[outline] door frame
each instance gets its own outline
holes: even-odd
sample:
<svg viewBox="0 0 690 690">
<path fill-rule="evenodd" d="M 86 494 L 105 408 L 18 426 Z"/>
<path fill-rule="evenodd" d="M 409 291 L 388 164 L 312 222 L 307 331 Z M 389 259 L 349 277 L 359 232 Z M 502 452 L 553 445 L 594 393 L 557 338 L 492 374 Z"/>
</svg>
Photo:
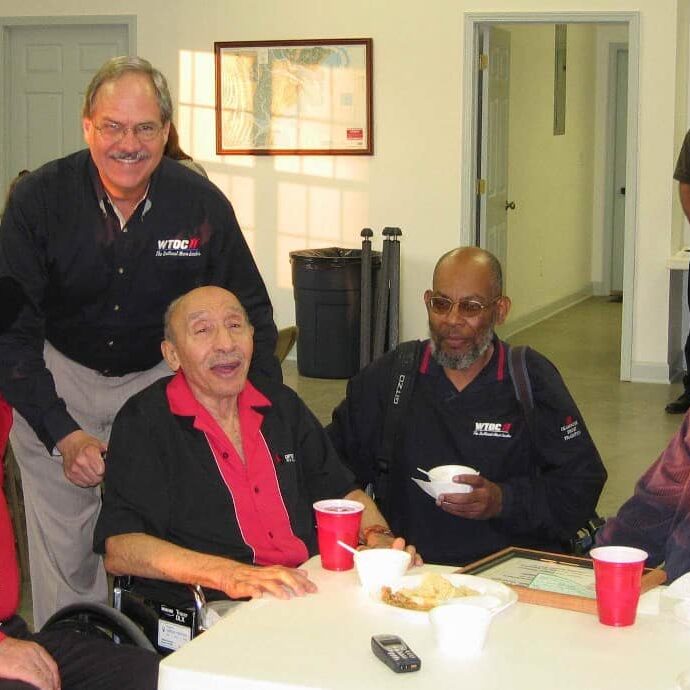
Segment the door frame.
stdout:
<svg viewBox="0 0 690 690">
<path fill-rule="evenodd" d="M 628 101 L 625 224 L 624 239 L 624 264 L 620 379 L 631 381 L 633 332 L 634 326 L 633 316 L 635 309 L 635 251 L 637 230 L 638 130 L 640 17 L 638 12 L 551 12 L 481 13 L 469 12 L 464 15 L 463 86 L 462 160 L 470 163 L 462 166 L 461 175 L 461 209 L 460 242 L 464 245 L 475 245 L 477 157 L 478 146 L 476 121 L 478 112 L 476 56 L 478 52 L 480 26 L 487 24 L 523 23 L 527 24 L 620 23 L 628 25 Z"/>
<path fill-rule="evenodd" d="M 609 295 L 612 288 L 612 268 L 614 232 L 613 225 L 615 196 L 616 192 L 614 183 L 617 98 L 617 72 L 619 53 L 623 50 L 629 52 L 628 45 L 620 42 L 609 43 L 607 94 L 607 105 L 606 122 L 607 130 L 605 155 L 604 204 L 604 218 L 602 238 L 603 242 L 602 249 L 602 294 Z M 628 147 L 626 142 L 626 157 Z"/>
<path fill-rule="evenodd" d="M 106 25 L 126 25 L 128 34 L 128 54 L 136 55 L 137 38 L 136 31 L 136 15 L 100 15 L 56 16 L 19 17 L 0 17 L 0 100 L 4 105 L 0 109 L 0 162 L 0 189 L 4 197 L 5 181 L 9 181 L 14 172 L 8 170 L 9 131 L 10 113 L 11 104 L 10 100 L 11 86 L 8 74 L 11 59 L 10 50 L 10 32 L 14 29 L 21 27 L 42 26 L 53 27 L 69 25 L 82 26 L 95 24 Z"/>
</svg>

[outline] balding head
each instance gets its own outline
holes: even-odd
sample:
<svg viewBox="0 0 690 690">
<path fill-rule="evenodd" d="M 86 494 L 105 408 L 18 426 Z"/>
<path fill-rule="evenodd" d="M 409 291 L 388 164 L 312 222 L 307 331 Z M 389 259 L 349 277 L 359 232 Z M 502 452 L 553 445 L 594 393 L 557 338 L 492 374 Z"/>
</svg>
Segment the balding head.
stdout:
<svg viewBox="0 0 690 690">
<path fill-rule="evenodd" d="M 248 323 L 250 323 L 246 311 L 234 294 L 222 288 L 214 286 L 205 286 L 195 289 L 173 300 L 168 306 L 164 315 L 164 339 L 174 343 L 175 339 L 175 330 L 173 326 L 173 321 L 177 315 L 181 312 L 190 301 L 194 302 L 215 295 L 222 299 L 223 297 L 232 298 Z"/>
<path fill-rule="evenodd" d="M 433 275 L 433 285 L 436 290 L 439 272 L 443 270 L 460 271 L 473 270 L 481 273 L 485 271 L 489 278 L 492 292 L 491 298 L 496 297 L 502 294 L 503 286 L 502 268 L 497 258 L 491 253 L 486 250 L 476 247 L 460 247 L 449 251 L 440 257 L 435 267 Z"/>
</svg>

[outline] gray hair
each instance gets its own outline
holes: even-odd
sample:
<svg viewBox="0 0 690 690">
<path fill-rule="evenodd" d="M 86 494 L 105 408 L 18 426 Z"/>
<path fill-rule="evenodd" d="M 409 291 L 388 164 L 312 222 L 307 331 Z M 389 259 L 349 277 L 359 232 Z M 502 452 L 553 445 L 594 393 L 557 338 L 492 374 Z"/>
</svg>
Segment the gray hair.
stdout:
<svg viewBox="0 0 690 690">
<path fill-rule="evenodd" d="M 125 74 L 132 72 L 142 74 L 149 77 L 154 88 L 160 112 L 162 124 L 166 124 L 172 119 L 173 107 L 166 79 L 160 71 L 156 69 L 145 59 L 135 56 L 121 56 L 112 58 L 105 63 L 93 77 L 86 91 L 82 112 L 82 116 L 88 118 L 92 116 L 93 107 L 98 91 L 105 82 L 115 81 Z"/>
<path fill-rule="evenodd" d="M 185 295 L 181 295 L 172 301 L 168 306 L 164 314 L 163 326 L 164 328 L 164 339 L 174 344 L 174 338 L 172 324 L 171 324 L 174 313 L 181 302 L 184 299 Z"/>
</svg>

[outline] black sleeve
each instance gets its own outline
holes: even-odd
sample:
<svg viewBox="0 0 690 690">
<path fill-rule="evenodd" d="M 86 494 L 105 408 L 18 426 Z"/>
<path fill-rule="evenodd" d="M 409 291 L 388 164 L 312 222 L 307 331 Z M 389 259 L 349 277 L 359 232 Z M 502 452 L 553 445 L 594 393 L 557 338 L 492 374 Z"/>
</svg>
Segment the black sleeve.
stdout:
<svg viewBox="0 0 690 690">
<path fill-rule="evenodd" d="M 377 454 L 381 443 L 381 435 L 385 411 L 385 400 L 393 359 L 392 353 L 388 353 L 375 361 L 352 378 L 348 383 L 344 400 L 333 411 L 332 420 L 326 429 L 336 451 L 345 464 L 353 471 L 360 487 L 365 487 L 375 480 Z"/>
<path fill-rule="evenodd" d="M 108 450 L 104 483 L 103 505 L 95 528 L 93 542 L 96 553 L 105 553 L 105 540 L 111 536 L 132 533 L 144 533 L 163 538 L 167 534 L 170 521 L 171 502 L 169 491 L 169 468 L 163 460 L 162 441 L 157 438 L 156 430 L 151 428 L 151 420 L 131 398 L 118 413 L 113 424 Z"/>
<path fill-rule="evenodd" d="M 275 354 L 277 338 L 277 329 L 274 322 L 272 305 L 262 278 L 240 228 L 231 204 L 223 196 L 222 203 L 223 208 L 221 223 L 227 231 L 216 234 L 222 239 L 217 249 L 209 282 L 225 288 L 235 294 L 247 312 L 254 329 L 254 350 L 250 373 L 252 378 L 261 377 L 282 382 L 282 370 Z"/>
<path fill-rule="evenodd" d="M 21 288 L 26 301 L 13 324 L 8 331 L 0 335 L 0 390 L 11 405 L 25 418 L 50 453 L 58 441 L 80 427 L 67 411 L 64 401 L 58 397 L 53 378 L 44 361 L 45 320 L 43 306 L 47 282 L 48 260 L 45 249 L 47 228 L 45 212 L 51 204 L 43 190 L 38 177 L 32 174 L 20 179 L 0 223 L 0 276 L 13 278 Z"/>
<path fill-rule="evenodd" d="M 598 452 L 581 415 L 558 371 L 547 359 L 530 350 L 526 361 L 534 398 L 534 424 L 530 439 L 535 467 L 534 475 L 517 477 L 500 484 L 503 491 L 503 504 L 500 520 L 511 533 L 544 533 L 561 540 L 568 540 L 594 514 L 607 474 Z"/>
<path fill-rule="evenodd" d="M 297 398 L 298 414 L 298 451 L 303 458 L 304 476 L 304 481 L 309 493 L 309 502 L 332 498 L 341 498 L 358 487 L 353 474 L 340 459 L 323 427 L 313 414 L 301 400 Z"/>
</svg>

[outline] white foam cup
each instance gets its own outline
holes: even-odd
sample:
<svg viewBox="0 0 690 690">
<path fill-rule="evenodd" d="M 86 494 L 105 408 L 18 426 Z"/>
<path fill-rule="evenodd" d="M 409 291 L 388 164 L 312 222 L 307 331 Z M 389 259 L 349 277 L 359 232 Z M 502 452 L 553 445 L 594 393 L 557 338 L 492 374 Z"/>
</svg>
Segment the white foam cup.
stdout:
<svg viewBox="0 0 690 690">
<path fill-rule="evenodd" d="M 408 552 L 395 549 L 365 549 L 354 554 L 354 562 L 362 587 L 370 593 L 379 593 L 382 586 L 395 586 L 400 578 L 405 574 L 412 558 Z"/>
<path fill-rule="evenodd" d="M 461 657 L 470 656 L 480 653 L 484 646 L 492 618 L 491 612 L 484 608 L 463 603 L 453 603 L 435 607 L 429 613 L 437 645 L 442 652 L 450 656 Z"/>
<path fill-rule="evenodd" d="M 476 475 L 480 473 L 477 470 L 469 466 L 455 465 L 441 465 L 433 468 L 428 471 L 429 479 L 434 482 L 452 482 L 452 478 L 457 475 Z"/>
</svg>

